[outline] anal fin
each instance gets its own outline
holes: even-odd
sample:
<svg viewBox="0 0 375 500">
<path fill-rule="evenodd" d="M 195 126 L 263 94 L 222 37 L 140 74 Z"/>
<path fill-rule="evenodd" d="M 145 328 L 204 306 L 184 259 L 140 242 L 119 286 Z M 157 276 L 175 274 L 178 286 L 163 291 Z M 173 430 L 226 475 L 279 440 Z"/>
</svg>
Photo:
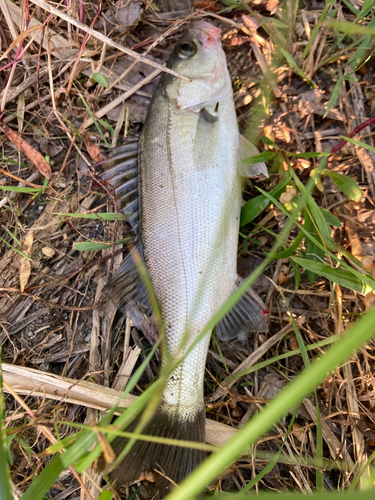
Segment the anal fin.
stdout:
<svg viewBox="0 0 375 500">
<path fill-rule="evenodd" d="M 244 332 L 248 333 L 253 332 L 268 332 L 267 318 L 268 310 L 259 296 L 250 288 L 242 297 L 225 317 L 220 321 L 216 327 L 216 333 L 220 340 L 225 341 L 231 340 L 237 337 L 239 333 Z M 242 280 L 238 278 L 237 284 L 239 284 Z"/>
<path fill-rule="evenodd" d="M 145 316 L 149 316 L 151 312 L 151 308 L 146 289 L 137 269 L 133 256 L 135 251 L 143 258 L 142 248 L 139 241 L 136 246 L 129 253 L 125 258 L 119 268 L 114 274 L 110 282 L 105 286 L 104 291 L 108 297 L 112 300 L 118 309 L 126 316 L 131 318 L 135 326 L 149 335 L 152 335 L 152 327 L 146 321 Z"/>
</svg>

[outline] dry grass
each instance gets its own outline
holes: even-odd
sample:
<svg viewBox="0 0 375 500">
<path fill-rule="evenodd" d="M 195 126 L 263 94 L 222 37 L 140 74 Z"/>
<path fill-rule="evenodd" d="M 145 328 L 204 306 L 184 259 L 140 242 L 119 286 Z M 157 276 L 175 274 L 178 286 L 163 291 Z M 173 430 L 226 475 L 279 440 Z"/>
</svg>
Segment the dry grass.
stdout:
<svg viewBox="0 0 375 500">
<path fill-rule="evenodd" d="M 322 10 L 319 2 L 290 14 L 289 51 L 315 85 L 313 89 L 286 64 L 277 68 L 272 97 L 263 114 L 258 83 L 268 72 L 274 47 L 265 30 L 254 30 L 245 10 L 217 14 L 214 2 L 197 2 L 193 11 L 155 12 L 152 2 L 104 2 L 100 9 L 95 3 L 71 2 L 69 8 L 61 5 L 56 9 L 41 0 L 26 2 L 0 0 L 1 108 L 3 113 L 0 128 L 0 185 L 30 187 L 34 192 L 3 191 L 0 201 L 1 218 L 0 307 L 8 430 L 11 436 L 12 476 L 16 494 L 22 492 L 49 459 L 41 453 L 55 440 L 72 431 L 60 421 L 94 422 L 99 410 L 109 408 L 150 343 L 101 294 L 109 273 L 122 261 L 122 245 L 101 251 L 77 252 L 73 245 L 82 242 L 112 242 L 130 236 L 125 224 L 99 220 L 74 218 L 60 214 L 113 212 L 111 201 L 95 181 L 90 165 L 106 152 L 104 141 L 113 146 L 126 135 L 139 133 L 157 78 L 180 31 L 192 19 L 210 15 L 223 30 L 223 43 L 234 85 L 239 127 L 244 130 L 250 117 L 258 116 L 258 133 L 274 140 L 279 147 L 291 152 L 330 151 L 340 139 L 371 116 L 375 96 L 374 65 L 370 59 L 341 90 L 333 107 L 323 119 L 336 79 L 348 73 L 351 53 L 343 42 L 330 54 L 336 41 L 330 28 L 321 27 L 304 62 L 301 57 Z M 234 380 L 228 376 L 298 348 L 287 307 L 295 317 L 307 347 L 338 335 L 365 310 L 363 296 L 319 278 L 311 285 L 303 272 L 299 290 L 294 290 L 294 273 L 288 259 L 274 262 L 254 287 L 264 298 L 270 312 L 270 334 L 251 338 L 246 342 L 212 343 L 207 364 L 208 443 L 220 444 L 242 425 L 304 367 L 300 354 L 283 358 Z M 348 488 L 359 465 L 363 465 L 375 448 L 375 407 L 374 344 L 370 344 L 328 378 L 317 394 L 323 434 L 323 457 L 333 462 L 340 457 L 345 469 L 328 468 L 324 475 L 326 489 Z M 354 203 L 340 193 L 329 177 L 324 177 L 324 192 L 314 192 L 315 201 L 338 217 L 343 225 L 332 232 L 336 243 L 360 260 L 363 255 L 374 255 L 374 226 L 375 173 L 373 153 L 349 144 L 329 160 L 328 168 L 358 180 L 363 194 L 362 202 Z M 304 400 L 278 463 L 255 487 L 260 489 L 313 491 L 316 466 L 307 460 L 316 457 L 316 408 L 310 399 Z M 239 490 L 264 467 L 281 445 L 289 422 L 289 415 L 218 481 L 223 491 Z M 251 236 L 262 243 L 239 247 L 239 273 L 246 277 L 271 246 L 286 218 L 274 206 L 260 216 Z M 100 493 L 100 477 L 79 477 L 72 468 L 55 485 L 49 496 L 55 498 L 97 498 Z M 314 159 L 295 159 L 294 169 L 303 181 L 315 166 Z M 157 376 L 157 359 L 148 368 L 135 392 L 139 393 Z M 258 6 L 262 15 L 276 17 L 277 1 Z M 335 18 L 353 21 L 354 15 L 341 3 Z M 369 126 L 355 137 L 373 146 L 373 135 Z M 107 89 L 89 77 L 100 72 L 109 80 Z M 247 200 L 258 193 L 250 182 L 244 195 Z M 274 170 L 267 191 L 280 181 Z M 48 158 L 51 172 L 34 153 Z M 309 351 L 313 357 L 325 348 L 319 345 Z M 262 112 L 254 113 L 254 102 Z M 248 235 L 250 226 L 241 229 Z"/>
</svg>

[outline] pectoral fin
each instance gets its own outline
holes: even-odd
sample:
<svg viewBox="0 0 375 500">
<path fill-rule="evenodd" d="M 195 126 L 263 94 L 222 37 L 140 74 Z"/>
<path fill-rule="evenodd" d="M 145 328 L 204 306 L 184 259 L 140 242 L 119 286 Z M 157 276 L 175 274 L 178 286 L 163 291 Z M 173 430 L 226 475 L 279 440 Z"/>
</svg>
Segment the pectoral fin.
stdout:
<svg viewBox="0 0 375 500">
<path fill-rule="evenodd" d="M 268 332 L 267 318 L 268 310 L 259 296 L 250 288 L 226 316 L 222 320 L 216 327 L 216 332 L 220 340 L 225 341 L 231 340 L 237 337 L 240 332 Z M 237 284 L 238 284 L 242 281 L 239 277 Z"/>
<path fill-rule="evenodd" d="M 262 175 L 266 176 L 268 178 L 268 173 L 267 168 L 264 162 L 253 164 L 246 163 L 241 160 L 250 158 L 259 154 L 258 149 L 249 141 L 243 136 L 239 134 L 239 142 L 238 165 L 238 169 L 241 176 L 246 177 L 256 177 Z"/>
</svg>

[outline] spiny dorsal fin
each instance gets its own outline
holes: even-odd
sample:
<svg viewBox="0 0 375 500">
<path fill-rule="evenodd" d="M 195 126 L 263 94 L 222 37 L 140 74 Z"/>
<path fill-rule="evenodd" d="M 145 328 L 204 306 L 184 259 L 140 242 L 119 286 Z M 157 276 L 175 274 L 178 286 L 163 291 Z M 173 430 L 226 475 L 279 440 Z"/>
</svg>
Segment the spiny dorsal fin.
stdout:
<svg viewBox="0 0 375 500">
<path fill-rule="evenodd" d="M 128 222 L 136 235 L 138 231 L 138 198 L 139 194 L 138 189 L 138 147 L 139 137 L 134 137 L 126 140 L 125 144 L 112 150 L 108 158 L 92 166 L 99 174 L 99 179 L 103 182 L 108 184 L 114 191 L 118 211 L 129 216 Z"/>
</svg>

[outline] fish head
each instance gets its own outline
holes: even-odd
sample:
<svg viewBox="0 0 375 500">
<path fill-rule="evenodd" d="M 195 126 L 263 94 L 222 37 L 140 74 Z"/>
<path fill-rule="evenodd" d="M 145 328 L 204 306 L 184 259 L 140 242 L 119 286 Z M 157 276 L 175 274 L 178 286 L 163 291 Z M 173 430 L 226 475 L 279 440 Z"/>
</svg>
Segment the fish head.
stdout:
<svg viewBox="0 0 375 500">
<path fill-rule="evenodd" d="M 183 80 L 175 77 L 170 79 L 166 87 L 166 93 L 169 99 L 174 102 L 177 110 L 199 110 L 205 107 L 231 95 L 232 91 L 231 81 L 227 66 L 225 54 L 222 48 L 220 38 L 221 30 L 213 25 L 204 21 L 196 21 L 185 32 L 175 47 L 167 66 L 177 72 L 187 77 L 190 81 Z"/>
</svg>

